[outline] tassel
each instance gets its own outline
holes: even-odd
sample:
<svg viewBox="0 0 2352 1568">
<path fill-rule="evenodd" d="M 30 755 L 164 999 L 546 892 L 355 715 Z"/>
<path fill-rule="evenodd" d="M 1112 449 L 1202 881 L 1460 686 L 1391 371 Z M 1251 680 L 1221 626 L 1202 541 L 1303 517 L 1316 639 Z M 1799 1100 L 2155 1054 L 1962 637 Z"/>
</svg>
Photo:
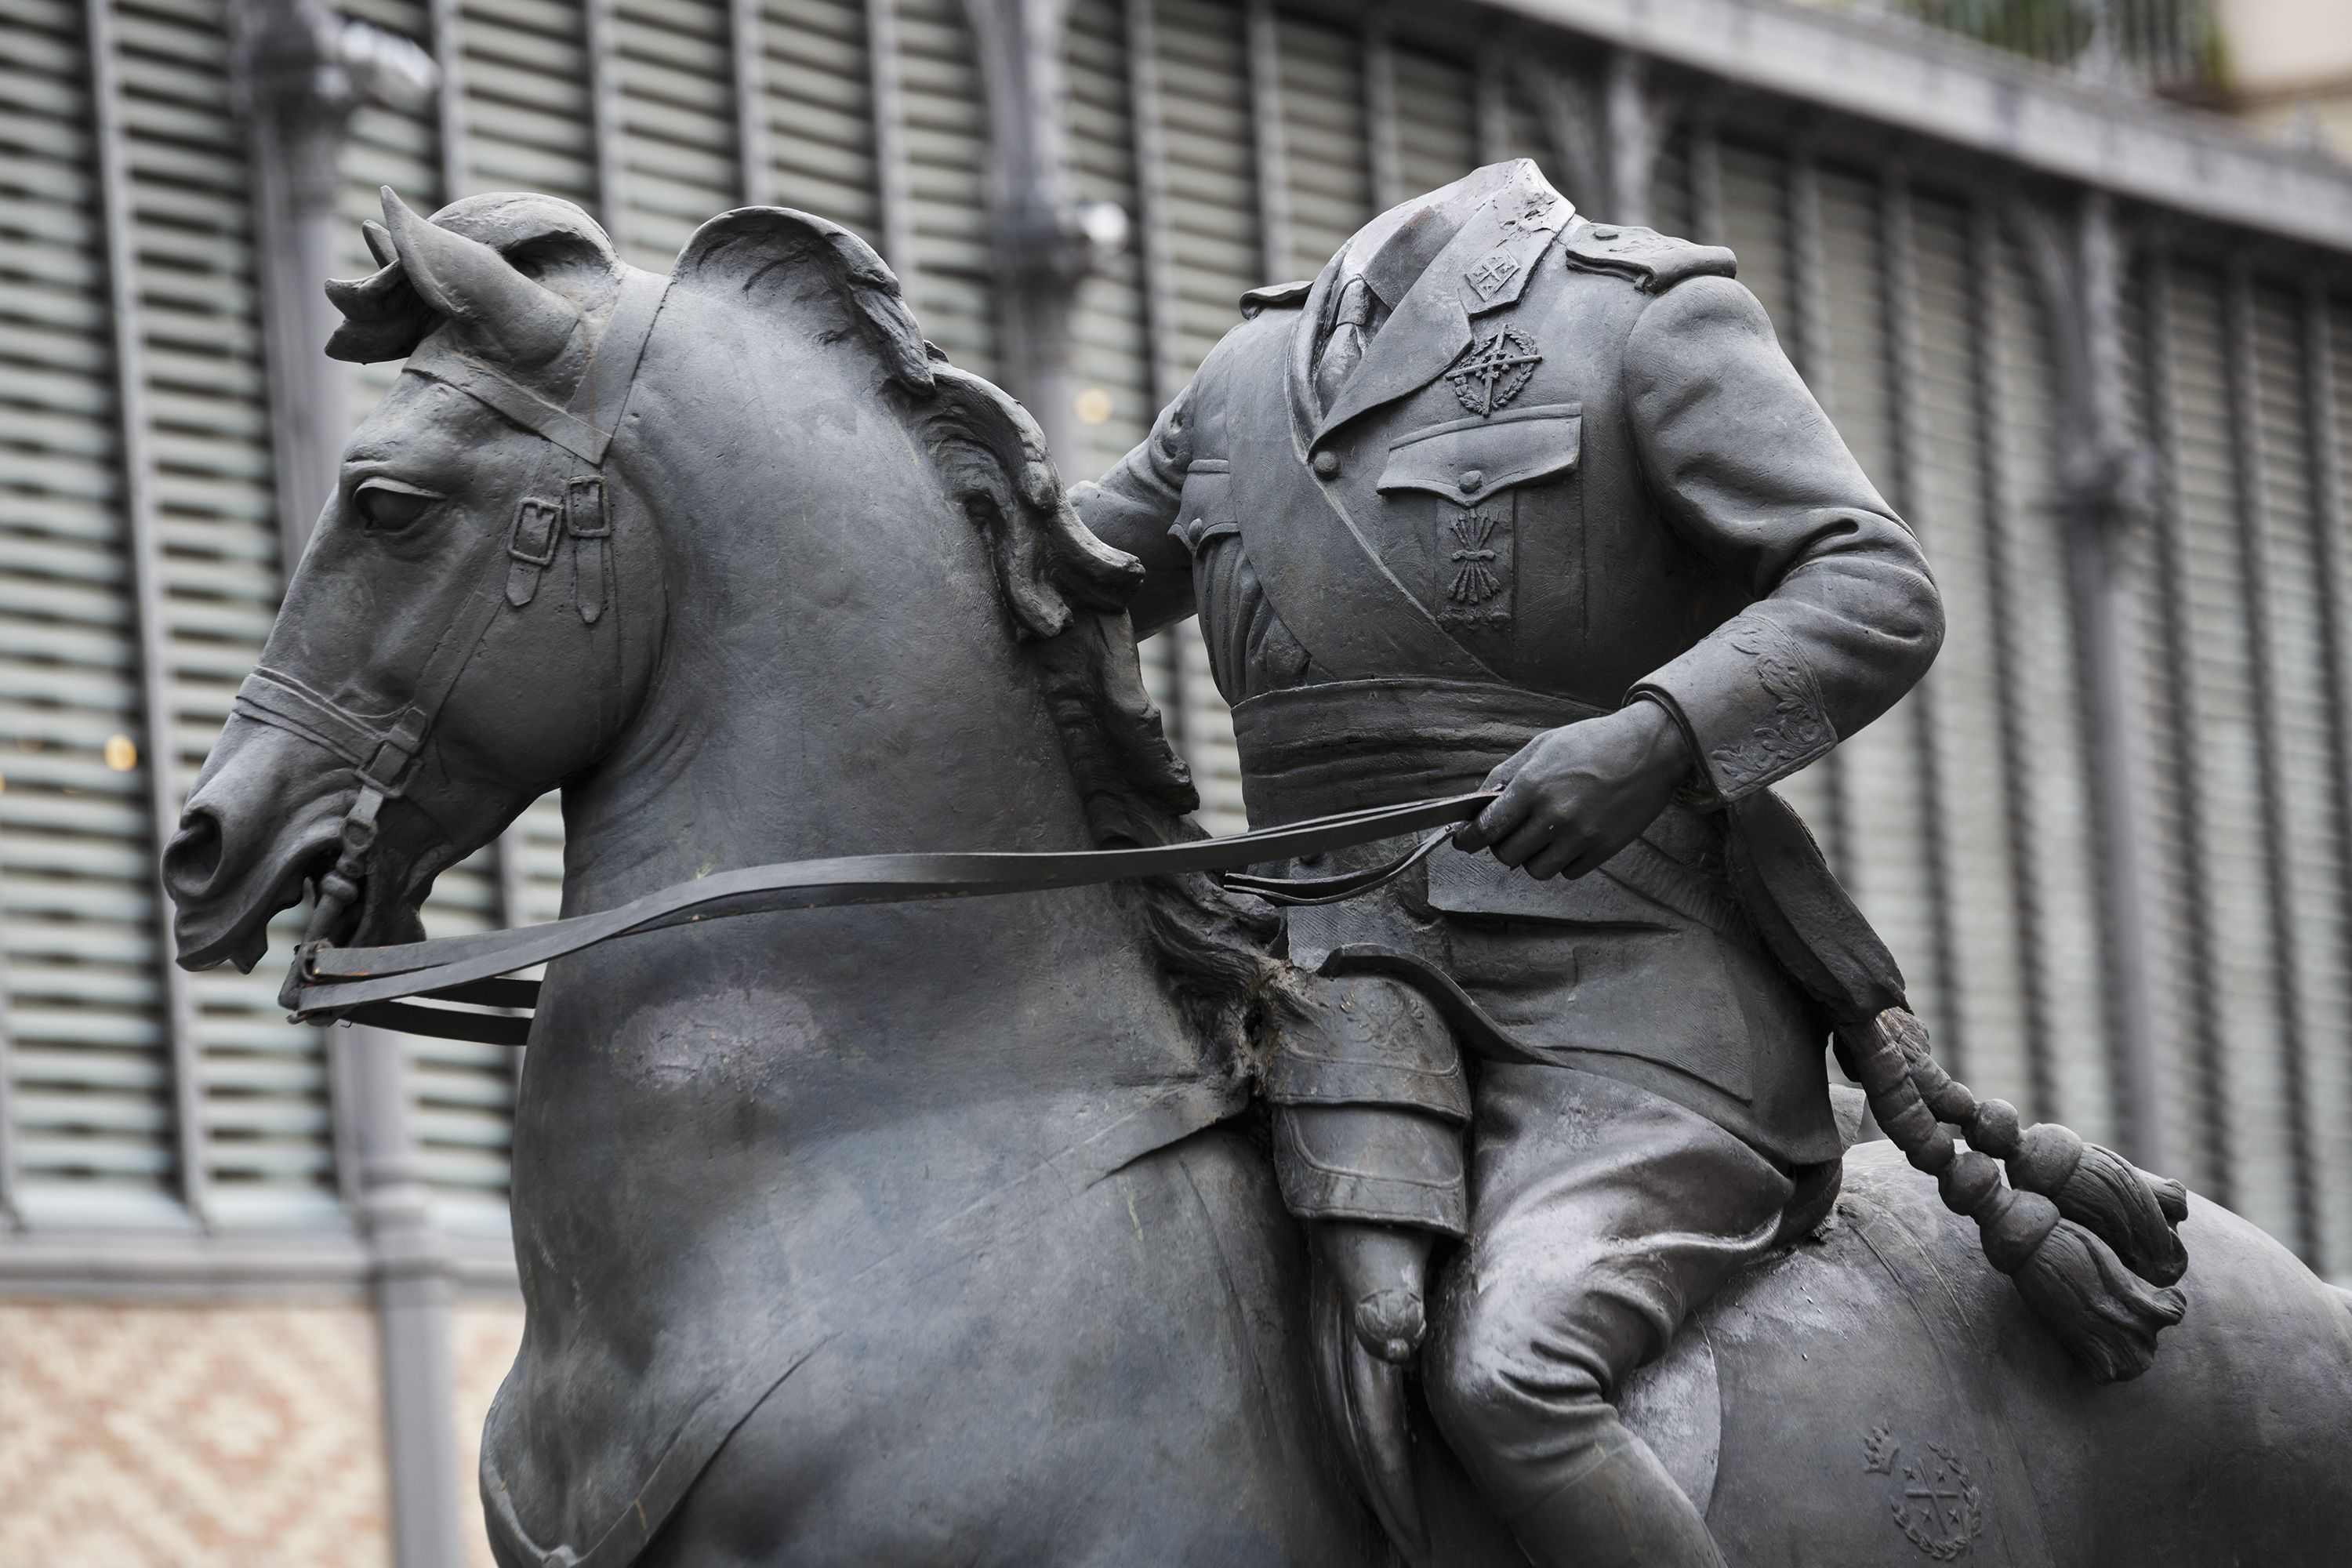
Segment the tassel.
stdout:
<svg viewBox="0 0 2352 1568">
<path fill-rule="evenodd" d="M 2022 1128 L 2015 1107 L 2000 1100 L 1979 1100 L 1933 1061 L 1923 1025 L 1898 1007 L 1866 1024 L 1842 1024 L 1836 1031 L 1879 1123 L 1914 1167 L 1936 1178 L 1945 1207 L 1976 1221 L 1984 1255 L 1995 1268 L 2009 1277 L 2035 1314 L 2095 1382 L 2110 1383 L 2137 1378 L 2153 1363 L 2158 1332 L 2182 1320 L 2186 1299 L 2169 1287 L 2186 1271 L 2186 1252 L 2171 1227 L 2186 1215 L 2186 1189 L 2139 1171 L 2119 1156 L 2053 1123 Z M 1955 1125 L 1969 1143 L 1961 1150 L 1952 1134 Z"/>
<path fill-rule="evenodd" d="M 2122 1263 L 2096 1235 L 2069 1220 L 2059 1220 L 2011 1278 L 2020 1293 L 2093 1381 L 2103 1384 L 2133 1380 L 2147 1370 L 2155 1355 L 2158 1332 L 2181 1321 L 2186 1300 L 2176 1289 L 2153 1289 Z"/>
<path fill-rule="evenodd" d="M 2006 1162 L 2011 1181 L 2020 1189 L 2049 1195 L 2063 1216 L 2091 1231 L 2114 1250 L 2123 1264 L 2153 1285 L 2168 1288 L 2184 1276 L 2188 1257 L 2155 1183 L 2113 1150 L 2086 1142 L 2063 1126 L 2043 1123 L 2026 1129 Z"/>
</svg>

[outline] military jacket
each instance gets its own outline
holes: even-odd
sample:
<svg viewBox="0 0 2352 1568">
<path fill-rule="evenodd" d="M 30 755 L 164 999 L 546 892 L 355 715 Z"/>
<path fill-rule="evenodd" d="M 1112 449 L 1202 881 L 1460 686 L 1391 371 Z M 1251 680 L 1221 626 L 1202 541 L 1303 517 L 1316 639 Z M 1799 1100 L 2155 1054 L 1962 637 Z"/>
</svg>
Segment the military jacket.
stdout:
<svg viewBox="0 0 2352 1568">
<path fill-rule="evenodd" d="M 1645 697 L 1663 702 L 1686 731 L 1697 766 L 1688 799 L 1610 867 L 1576 883 L 1538 883 L 1480 857 L 1440 855 L 1426 896 L 1447 931 L 1440 960 L 1484 1005 L 1541 1050 L 1657 1088 L 1789 1159 L 1834 1152 L 1822 1090 L 1821 1032 L 1726 910 L 1718 806 L 1808 763 L 1890 707 L 1924 672 L 1941 639 L 1941 608 L 1921 552 L 1801 383 L 1726 251 L 1585 221 L 1525 162 L 1496 166 L 1429 198 L 1453 231 L 1397 300 L 1326 409 L 1313 379 L 1349 251 L 1310 283 L 1262 290 L 1142 444 L 1075 501 L 1090 527 L 1150 566 L 1146 619 L 1196 608 L 1214 679 L 1233 707 L 1254 824 L 1467 787 L 1539 730 Z"/>
</svg>

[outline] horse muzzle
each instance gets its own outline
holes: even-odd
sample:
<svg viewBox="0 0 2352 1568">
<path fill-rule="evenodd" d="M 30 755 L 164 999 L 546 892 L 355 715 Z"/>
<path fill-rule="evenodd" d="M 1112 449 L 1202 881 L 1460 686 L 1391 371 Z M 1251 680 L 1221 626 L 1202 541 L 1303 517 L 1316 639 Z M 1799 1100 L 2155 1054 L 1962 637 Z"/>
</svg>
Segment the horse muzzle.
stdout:
<svg viewBox="0 0 2352 1568">
<path fill-rule="evenodd" d="M 232 716 L 201 773 L 163 859 L 163 881 L 175 907 L 173 931 L 179 964 L 194 971 L 229 962 L 248 973 L 268 951 L 268 922 L 276 913 L 300 901 L 305 880 L 321 872 L 334 859 L 341 820 L 353 791 L 348 770 L 324 749 L 285 731 Z"/>
</svg>

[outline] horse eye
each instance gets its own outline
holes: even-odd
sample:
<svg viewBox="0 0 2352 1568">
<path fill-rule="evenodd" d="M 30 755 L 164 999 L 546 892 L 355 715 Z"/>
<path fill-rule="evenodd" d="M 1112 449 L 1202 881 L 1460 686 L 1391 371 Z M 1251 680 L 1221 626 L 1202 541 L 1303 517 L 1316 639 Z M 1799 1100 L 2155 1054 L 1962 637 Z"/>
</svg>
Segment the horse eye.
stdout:
<svg viewBox="0 0 2352 1568">
<path fill-rule="evenodd" d="M 415 522 L 441 498 L 423 491 L 378 480 L 363 485 L 354 495 L 354 504 L 370 531 L 397 531 Z"/>
</svg>

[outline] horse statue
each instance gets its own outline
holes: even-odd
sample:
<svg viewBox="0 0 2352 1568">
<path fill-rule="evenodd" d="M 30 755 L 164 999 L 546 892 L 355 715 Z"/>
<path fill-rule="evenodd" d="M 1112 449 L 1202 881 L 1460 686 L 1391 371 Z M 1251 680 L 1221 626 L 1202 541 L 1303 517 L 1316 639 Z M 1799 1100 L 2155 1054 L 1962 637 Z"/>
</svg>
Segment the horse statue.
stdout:
<svg viewBox="0 0 2352 1568">
<path fill-rule="evenodd" d="M 863 904 L 668 925 L 549 966 L 517 1097 L 511 1204 L 526 1332 L 485 1431 L 480 1482 L 496 1556 L 507 1568 L 816 1563 L 1378 1564 L 1398 1560 L 1322 1415 L 1305 1242 L 1281 1205 L 1252 1113 L 1252 1081 L 1286 973 L 1265 906 L 1187 875 L 956 901 Z M 257 671 L 202 772 L 164 861 L 183 964 L 257 962 L 269 917 L 320 888 L 314 933 L 340 946 L 413 941 L 432 881 L 551 788 L 563 791 L 567 916 L 739 868 L 824 855 L 1182 845 L 1195 797 L 1142 689 L 1124 603 L 1139 568 L 1080 527 L 1026 415 L 923 342 L 882 261 L 842 227 L 780 208 L 731 211 L 698 231 L 666 279 L 626 266 L 580 209 L 543 195 L 476 195 L 425 220 L 387 193 L 373 278 L 330 287 L 346 319 L 329 352 L 407 368 L 356 432 Z M 2103 1387 L 2072 1363 L 1890 1143 L 1854 1145 L 1833 1213 L 1724 1292 L 1622 1392 L 1622 1404 L 1738 1564 L 2321 1564 L 2352 1535 L 2352 1302 L 2246 1221 L 2192 1197 L 2187 1315 L 2143 1377 Z M 1410 1455 L 1433 1563 L 1518 1562 L 1422 1412 Z"/>
</svg>

